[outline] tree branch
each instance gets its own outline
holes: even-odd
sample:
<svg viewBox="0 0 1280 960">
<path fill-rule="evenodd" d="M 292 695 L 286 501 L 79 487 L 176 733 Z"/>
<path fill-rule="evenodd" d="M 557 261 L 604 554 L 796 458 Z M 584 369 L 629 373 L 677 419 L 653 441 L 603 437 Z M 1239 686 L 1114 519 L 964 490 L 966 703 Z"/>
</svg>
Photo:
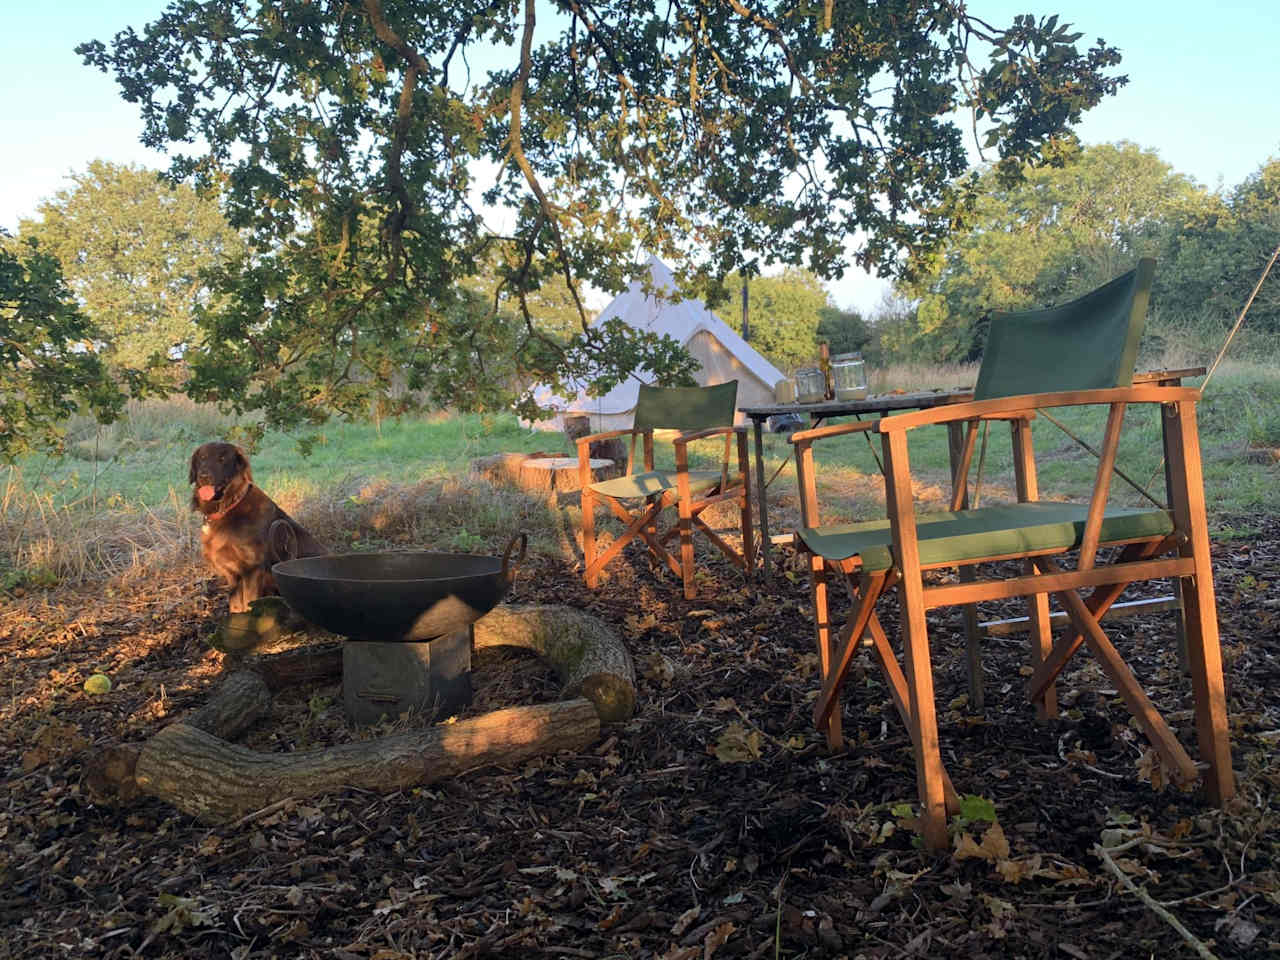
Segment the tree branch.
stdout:
<svg viewBox="0 0 1280 960">
<path fill-rule="evenodd" d="M 521 139 L 522 103 L 532 67 L 531 53 L 533 36 L 536 23 L 535 10 L 535 0 L 525 0 L 525 19 L 522 36 L 519 73 L 512 85 L 510 97 L 510 124 L 509 151 L 519 167 L 537 200 L 553 235 L 567 286 L 585 329 L 587 322 L 586 311 L 578 295 L 570 270 L 565 245 L 554 210 L 524 152 Z"/>
</svg>

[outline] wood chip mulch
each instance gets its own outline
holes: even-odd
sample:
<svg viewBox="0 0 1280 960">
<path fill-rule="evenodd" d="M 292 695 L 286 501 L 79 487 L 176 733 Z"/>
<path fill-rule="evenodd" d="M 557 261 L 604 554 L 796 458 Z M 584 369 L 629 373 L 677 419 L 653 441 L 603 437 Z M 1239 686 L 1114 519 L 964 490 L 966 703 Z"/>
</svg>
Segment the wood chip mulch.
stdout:
<svg viewBox="0 0 1280 960">
<path fill-rule="evenodd" d="M 1280 522 L 1255 516 L 1231 525 L 1262 532 L 1216 543 L 1214 557 L 1239 797 L 1223 812 L 1168 784 L 1087 651 L 1077 657 L 1060 682 L 1061 717 L 1038 724 L 1021 694 L 1026 642 L 1014 636 L 985 644 L 986 710 L 969 706 L 960 617 L 944 612 L 931 620 L 944 759 L 971 815 L 944 856 L 921 851 L 911 828 L 915 786 L 911 748 L 876 667 L 860 659 L 845 690 L 846 750 L 832 754 L 809 720 L 818 685 L 806 578 L 789 569 L 753 591 L 732 568 L 707 555 L 697 601 L 685 602 L 674 579 L 630 546 L 595 593 L 564 560 L 530 557 L 508 601 L 566 603 L 597 614 L 626 636 L 640 676 L 638 714 L 587 748 L 389 796 L 353 792 L 276 806 L 233 825 L 209 827 L 149 797 L 121 810 L 92 802 L 82 781 L 85 761 L 109 742 L 144 739 L 204 703 L 219 678 L 223 657 L 205 644 L 227 601 L 196 565 L 113 584 L 0 597 L 0 770 L 0 957 L 521 958 L 902 957 L 1079 958 L 1276 956 L 1280 951 L 1280 759 Z M 1188 684 L 1178 665 L 1171 613 L 1117 622 L 1112 636 L 1184 743 L 1196 751 Z M 341 692 L 334 685 L 283 695 L 245 741 L 257 749 L 310 749 L 342 737 Z M 515 658 L 476 665 L 483 710 L 510 698 L 557 699 L 556 683 L 538 662 Z M 1167 915 L 1129 891 L 1093 851 L 1096 843 L 1118 848 L 1116 866 Z M 114 681 L 108 695 L 85 694 L 84 678 L 100 670 Z M 992 606 L 992 616 L 1018 615 L 1017 606 Z"/>
</svg>

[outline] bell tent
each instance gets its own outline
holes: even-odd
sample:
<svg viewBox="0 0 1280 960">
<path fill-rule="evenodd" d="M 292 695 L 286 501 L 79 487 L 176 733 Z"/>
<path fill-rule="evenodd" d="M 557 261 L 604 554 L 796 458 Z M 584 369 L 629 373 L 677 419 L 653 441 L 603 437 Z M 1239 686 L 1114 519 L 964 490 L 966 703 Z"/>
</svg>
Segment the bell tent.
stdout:
<svg viewBox="0 0 1280 960">
<path fill-rule="evenodd" d="M 656 257 L 650 257 L 648 267 L 653 295 L 646 295 L 642 282 L 634 282 L 599 314 L 596 324 L 616 317 L 634 328 L 677 339 L 701 365 L 694 378 L 699 385 L 711 385 L 738 380 L 737 403 L 739 407 L 774 403 L 776 385 L 785 376 L 698 299 L 679 299 L 673 272 Z M 654 383 L 653 374 L 642 369 L 607 393 L 593 398 L 581 390 L 571 401 L 557 395 L 544 385 L 535 388 L 534 397 L 541 408 L 555 412 L 555 416 L 532 424 L 543 430 L 563 430 L 565 417 L 589 415 L 592 433 L 631 427 L 640 383 Z"/>
</svg>

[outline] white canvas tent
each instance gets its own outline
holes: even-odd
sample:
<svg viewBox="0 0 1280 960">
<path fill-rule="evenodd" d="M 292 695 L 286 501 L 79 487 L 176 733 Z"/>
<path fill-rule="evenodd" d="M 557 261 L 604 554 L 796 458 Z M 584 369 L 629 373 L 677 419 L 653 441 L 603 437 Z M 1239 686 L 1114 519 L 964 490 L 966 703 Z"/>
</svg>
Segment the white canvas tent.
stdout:
<svg viewBox="0 0 1280 960">
<path fill-rule="evenodd" d="M 776 385 L 785 376 L 698 299 L 675 300 L 677 287 L 672 271 L 655 256 L 647 263 L 655 296 L 646 296 L 641 281 L 634 282 L 602 311 L 595 323 L 617 317 L 634 328 L 669 335 L 680 343 L 702 365 L 694 377 L 700 386 L 738 380 L 737 403 L 738 407 L 774 403 Z M 539 407 L 557 412 L 554 417 L 535 422 L 536 428 L 562 431 L 564 416 L 589 415 L 591 432 L 630 428 L 641 382 L 653 383 L 652 373 L 642 369 L 602 397 L 588 397 L 584 391 L 568 402 L 543 385 L 534 389 Z"/>
</svg>

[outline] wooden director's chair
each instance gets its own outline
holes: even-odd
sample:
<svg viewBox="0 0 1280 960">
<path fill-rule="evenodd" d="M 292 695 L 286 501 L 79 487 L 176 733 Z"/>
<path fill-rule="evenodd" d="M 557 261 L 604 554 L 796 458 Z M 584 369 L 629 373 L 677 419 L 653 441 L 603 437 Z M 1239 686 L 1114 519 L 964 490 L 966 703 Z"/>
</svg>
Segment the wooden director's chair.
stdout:
<svg viewBox="0 0 1280 960">
<path fill-rule="evenodd" d="M 870 645 L 914 743 L 923 838 L 934 849 L 947 845 L 946 813 L 958 810 L 958 796 L 941 763 L 926 613 L 931 608 L 1021 596 L 1027 598 L 1032 640 L 1028 695 L 1042 714 L 1054 712 L 1054 680 L 1081 645 L 1088 646 L 1166 765 L 1188 784 L 1201 773 L 1146 694 L 1098 622 L 1130 582 L 1179 577 L 1184 601 L 1186 640 L 1204 785 L 1212 802 L 1224 803 L 1234 792 L 1195 406 L 1198 389 L 1131 384 L 1155 263 L 1144 259 L 1135 270 L 1072 302 L 1050 310 L 994 315 L 972 401 L 865 422 L 828 426 L 793 434 L 802 504 L 802 525 L 795 546 L 808 558 L 823 682 L 813 716 L 833 747 L 842 744 L 839 694 L 856 649 Z M 979 424 L 992 419 L 1011 421 L 1017 503 L 918 515 L 914 509 L 907 435 L 920 426 L 961 422 L 968 425 L 956 486 L 963 490 Z M 1041 501 L 1030 432 L 1035 410 L 1105 404 L 1108 413 L 1093 490 L 1087 504 Z M 825 526 L 819 522 L 813 445 L 817 440 L 871 429 L 882 437 L 887 520 Z M 1151 510 L 1108 507 L 1110 485 L 1126 409 L 1131 404 L 1158 404 L 1166 421 L 1169 507 Z M 1020 559 L 1016 576 L 924 586 L 922 571 Z M 901 610 L 904 656 L 900 665 L 876 614 L 876 602 L 896 587 Z M 844 579 L 853 602 L 850 620 L 834 633 L 828 615 L 827 574 Z M 1050 631 L 1049 594 L 1065 609 L 1070 625 L 1054 642 Z M 1114 563 L 1099 565 L 1099 549 L 1119 548 Z M 1054 557 L 1078 549 L 1074 570 Z"/>
<path fill-rule="evenodd" d="M 682 581 L 686 599 L 695 597 L 693 531 L 695 526 L 750 578 L 754 564 L 746 427 L 735 427 L 737 380 L 709 387 L 661 388 L 641 384 L 632 428 L 595 434 L 577 439 L 582 491 L 581 501 L 586 584 L 595 589 L 601 571 L 633 538 L 640 537 L 659 561 L 666 563 Z M 610 480 L 591 482 L 589 446 L 593 442 L 625 436 L 631 436 L 626 475 Z M 743 550 L 739 552 L 708 526 L 699 515 L 712 504 L 728 500 L 736 502 L 740 509 Z M 594 513 L 596 500 L 603 500 L 627 528 L 609 547 L 597 556 Z M 725 438 L 720 470 L 689 470 L 688 444 L 718 436 Z M 673 439 L 675 470 L 655 470 L 654 430 L 682 431 Z M 658 515 L 675 506 L 679 520 L 663 533 L 657 532 Z M 730 440 L 737 436 L 737 468 L 729 470 Z M 642 439 L 643 472 L 636 472 L 636 439 Z M 628 511 L 622 501 L 641 501 L 641 507 L 635 514 Z M 666 546 L 675 537 L 679 538 L 679 560 Z"/>
</svg>

